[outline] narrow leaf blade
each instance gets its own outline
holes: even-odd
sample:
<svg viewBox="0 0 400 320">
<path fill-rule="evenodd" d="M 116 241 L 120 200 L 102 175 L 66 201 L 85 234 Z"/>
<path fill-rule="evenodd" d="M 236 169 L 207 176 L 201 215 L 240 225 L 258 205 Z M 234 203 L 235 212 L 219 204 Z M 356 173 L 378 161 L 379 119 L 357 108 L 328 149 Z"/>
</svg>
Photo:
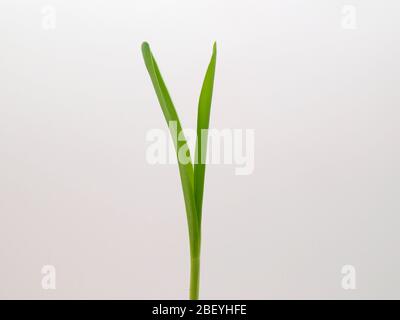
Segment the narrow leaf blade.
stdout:
<svg viewBox="0 0 400 320">
<path fill-rule="evenodd" d="M 171 132 L 173 138 L 178 159 L 178 163 L 186 210 L 189 232 L 191 255 L 197 257 L 200 253 L 200 229 L 198 221 L 199 221 L 196 208 L 194 189 L 194 175 L 192 161 L 186 164 L 179 162 L 178 151 L 182 148 L 187 148 L 188 149 L 186 140 L 184 137 L 180 137 L 184 139 L 175 139 L 176 132 Z M 182 127 L 179 118 L 157 64 L 151 51 L 150 47 L 146 41 L 142 45 L 142 52 L 146 67 L 150 76 L 155 91 L 166 121 L 168 126 L 172 122 L 176 122 L 176 128 L 179 135 L 182 131 Z"/>
<path fill-rule="evenodd" d="M 216 61 L 216 43 L 214 43 L 212 56 L 206 72 L 202 87 L 198 105 L 197 128 L 197 137 L 195 154 L 194 175 L 194 184 L 196 203 L 196 207 L 199 220 L 199 224 L 201 227 L 203 197 L 205 177 L 207 145 L 209 124 L 214 82 Z"/>
</svg>

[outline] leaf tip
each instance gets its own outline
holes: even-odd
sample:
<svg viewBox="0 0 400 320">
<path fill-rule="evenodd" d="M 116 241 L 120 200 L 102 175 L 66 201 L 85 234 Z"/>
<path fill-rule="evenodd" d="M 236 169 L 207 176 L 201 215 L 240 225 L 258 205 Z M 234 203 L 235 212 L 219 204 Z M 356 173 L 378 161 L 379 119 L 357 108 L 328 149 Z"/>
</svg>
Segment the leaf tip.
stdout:
<svg viewBox="0 0 400 320">
<path fill-rule="evenodd" d="M 150 50 L 150 46 L 149 46 L 148 42 L 144 41 L 141 46 L 142 52 L 148 51 Z"/>
</svg>

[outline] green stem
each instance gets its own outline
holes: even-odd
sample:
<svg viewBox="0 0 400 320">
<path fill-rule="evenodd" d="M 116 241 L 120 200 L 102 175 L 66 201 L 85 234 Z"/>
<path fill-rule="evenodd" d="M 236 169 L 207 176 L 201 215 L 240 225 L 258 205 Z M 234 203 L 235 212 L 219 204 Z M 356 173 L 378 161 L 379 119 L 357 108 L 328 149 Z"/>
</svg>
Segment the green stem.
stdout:
<svg viewBox="0 0 400 320">
<path fill-rule="evenodd" d="M 199 298 L 199 290 L 200 270 L 200 256 L 196 257 L 192 257 L 191 259 L 190 280 L 190 287 L 189 298 L 192 300 L 198 300 Z"/>
</svg>

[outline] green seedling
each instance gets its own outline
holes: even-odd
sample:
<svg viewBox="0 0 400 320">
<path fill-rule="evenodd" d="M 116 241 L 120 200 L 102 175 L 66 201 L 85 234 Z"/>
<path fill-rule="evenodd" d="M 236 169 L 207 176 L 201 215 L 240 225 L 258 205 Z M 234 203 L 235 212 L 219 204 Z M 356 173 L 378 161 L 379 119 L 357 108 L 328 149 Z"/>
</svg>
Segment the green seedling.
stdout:
<svg viewBox="0 0 400 320">
<path fill-rule="evenodd" d="M 200 265 L 202 209 L 205 176 L 207 144 L 209 123 L 215 71 L 216 59 L 216 44 L 214 43 L 212 56 L 206 72 L 201 91 L 198 104 L 197 129 L 197 137 L 194 164 L 192 163 L 188 146 L 182 131 L 182 127 L 179 118 L 164 81 L 161 75 L 159 68 L 147 42 L 142 43 L 142 52 L 145 64 L 150 77 L 161 108 L 173 139 L 178 160 L 178 164 L 184 198 L 188 227 L 189 232 L 190 254 L 191 259 L 190 268 L 190 278 L 189 299 L 199 299 L 199 293 Z M 184 150 L 189 161 L 181 161 L 180 150 Z M 178 133 L 180 139 L 176 139 Z M 176 124 L 173 126 L 169 125 L 172 123 Z"/>
</svg>

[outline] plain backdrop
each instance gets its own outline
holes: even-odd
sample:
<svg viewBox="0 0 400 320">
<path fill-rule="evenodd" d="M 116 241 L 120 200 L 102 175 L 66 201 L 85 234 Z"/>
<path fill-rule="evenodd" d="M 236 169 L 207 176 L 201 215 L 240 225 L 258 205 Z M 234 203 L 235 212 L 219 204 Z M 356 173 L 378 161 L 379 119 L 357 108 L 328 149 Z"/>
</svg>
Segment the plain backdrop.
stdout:
<svg viewBox="0 0 400 320">
<path fill-rule="evenodd" d="M 196 126 L 197 100 L 214 41 L 219 45 L 211 120 L 211 128 L 255 129 L 255 170 L 251 176 L 236 176 L 232 165 L 212 165 L 207 168 L 204 200 L 201 299 L 313 299 L 400 298 L 399 216 L 400 164 L 399 138 L 400 68 L 399 57 L 400 5 L 397 0 L 335 0 L 203 1 L 6 0 L 0 3 L 0 298 L 73 299 L 179 299 L 188 297 L 189 256 L 186 218 L 178 171 L 175 165 L 151 165 L 146 162 L 146 133 L 153 128 L 166 128 L 164 120 L 141 56 L 140 45 L 145 39 L 151 45 L 184 126 L 192 129 Z M 56 267 L 56 290 L 44 290 L 41 285 L 43 264 Z M 343 290 L 341 268 L 350 264 L 356 269 L 356 290 Z M 344 5 L 355 9 L 356 23 L 347 29 Z"/>
</svg>

